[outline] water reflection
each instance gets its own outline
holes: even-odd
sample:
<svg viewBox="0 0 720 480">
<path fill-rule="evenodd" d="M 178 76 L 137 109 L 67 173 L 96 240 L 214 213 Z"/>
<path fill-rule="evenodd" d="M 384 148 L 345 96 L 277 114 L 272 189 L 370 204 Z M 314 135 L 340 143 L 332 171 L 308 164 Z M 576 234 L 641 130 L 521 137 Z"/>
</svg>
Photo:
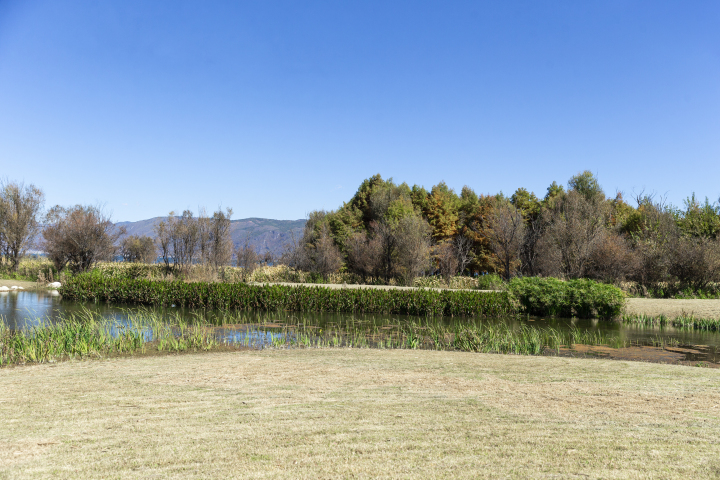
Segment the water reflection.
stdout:
<svg viewBox="0 0 720 480">
<path fill-rule="evenodd" d="M 411 320 L 422 321 L 426 319 L 396 315 L 331 314 L 275 312 L 229 312 L 176 308 L 147 308 L 127 305 L 112 305 L 63 301 L 56 291 L 17 291 L 0 293 L 0 319 L 12 330 L 28 328 L 43 322 L 55 323 L 63 316 L 89 311 L 114 320 L 113 335 L 129 326 L 128 315 L 142 311 L 151 311 L 157 318 L 171 320 L 174 325 L 181 321 L 191 322 L 199 320 L 217 325 L 216 334 L 221 341 L 256 347 L 273 344 L 279 335 L 292 335 L 285 326 L 303 324 L 312 328 L 354 329 L 361 328 L 391 329 Z M 550 327 L 563 331 L 575 328 L 580 330 L 595 331 L 622 339 L 628 344 L 651 344 L 656 339 L 672 339 L 681 345 L 707 346 L 712 352 L 720 350 L 720 333 L 661 326 L 632 325 L 604 321 L 580 319 L 528 318 L 481 320 L 469 318 L 437 318 L 432 320 L 445 323 L 458 322 L 504 322 L 519 326 L 525 324 L 540 327 Z M 146 341 L 153 341 L 153 332 L 150 327 L 141 332 Z M 284 337 L 287 341 L 293 338 Z"/>
</svg>

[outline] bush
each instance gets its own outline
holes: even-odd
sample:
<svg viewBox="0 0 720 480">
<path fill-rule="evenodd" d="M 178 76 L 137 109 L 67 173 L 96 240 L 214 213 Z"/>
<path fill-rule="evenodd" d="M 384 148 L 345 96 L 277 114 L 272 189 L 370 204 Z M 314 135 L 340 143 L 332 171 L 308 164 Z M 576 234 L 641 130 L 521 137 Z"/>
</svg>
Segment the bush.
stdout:
<svg viewBox="0 0 720 480">
<path fill-rule="evenodd" d="M 193 308 L 277 310 L 313 312 L 347 312 L 389 314 L 498 317 L 513 314 L 517 312 L 508 292 L 492 292 L 416 290 L 332 289 L 318 287 L 267 285 L 262 286 L 237 283 L 192 283 L 109 278 L 95 272 L 91 274 L 83 274 L 68 278 L 59 291 L 64 298 L 79 301 L 101 301 L 105 302 L 168 306 L 173 304 Z"/>
<path fill-rule="evenodd" d="M 506 286 L 504 281 L 501 276 L 495 273 L 490 273 L 477 277 L 477 289 L 482 290 L 504 290 Z"/>
<path fill-rule="evenodd" d="M 554 278 L 526 277 L 513 279 L 509 285 L 509 290 L 519 303 L 524 313 L 541 316 L 545 315 L 566 317 L 575 316 L 583 318 L 590 318 L 594 316 L 606 319 L 617 317 L 621 314 L 624 305 L 625 297 L 622 291 L 614 286 L 600 283 L 591 280 L 583 279 L 564 281 Z"/>
</svg>

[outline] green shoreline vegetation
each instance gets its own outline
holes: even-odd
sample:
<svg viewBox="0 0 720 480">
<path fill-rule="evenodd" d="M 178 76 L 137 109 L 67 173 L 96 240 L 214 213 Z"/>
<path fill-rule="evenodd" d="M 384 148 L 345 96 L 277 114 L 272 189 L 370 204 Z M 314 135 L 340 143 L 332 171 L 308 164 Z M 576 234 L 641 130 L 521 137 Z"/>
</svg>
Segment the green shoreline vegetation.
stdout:
<svg viewBox="0 0 720 480">
<path fill-rule="evenodd" d="M 572 329 L 568 331 L 524 325 L 514 327 L 501 323 L 468 323 L 459 319 L 448 324 L 429 317 L 423 320 L 406 319 L 387 325 L 370 325 L 351 322 L 321 326 L 291 321 L 279 323 L 268 315 L 262 322 L 250 321 L 241 312 L 227 313 L 211 321 L 199 315 L 190 321 L 183 320 L 178 314 L 163 315 L 153 309 L 126 311 L 122 318 L 106 317 L 89 310 L 67 315 L 54 324 L 42 321 L 36 325 L 13 332 L 0 322 L 0 366 L 51 362 L 75 358 L 91 358 L 112 356 L 246 348 L 340 348 L 421 349 L 525 355 L 557 354 L 560 348 L 571 348 L 578 344 L 593 346 L 600 345 L 618 348 L 628 346 L 624 340 L 598 332 L 588 332 Z"/>
<path fill-rule="evenodd" d="M 512 280 L 506 291 L 364 289 L 332 289 L 315 286 L 255 285 L 232 283 L 157 281 L 138 279 L 110 278 L 96 272 L 67 278 L 60 291 L 63 297 L 69 300 L 164 306 L 175 305 L 192 308 L 277 310 L 309 312 L 376 313 L 428 316 L 500 317 L 521 314 L 612 319 L 621 315 L 625 297 L 618 288 L 585 279 L 564 282 L 551 278 L 517 278 Z"/>
<path fill-rule="evenodd" d="M 99 301 L 113 303 L 165 306 L 175 305 L 192 308 L 277 310 L 307 312 L 375 313 L 413 315 L 464 316 L 500 317 L 517 313 L 510 292 L 496 292 L 453 290 L 425 290 L 332 289 L 315 286 L 251 285 L 243 283 L 227 283 L 164 281 L 108 278 L 98 274 L 82 274 L 68 278 L 59 290 L 63 298 L 78 301 Z"/>
<path fill-rule="evenodd" d="M 641 315 L 622 315 L 621 319 L 622 323 L 652 326 L 669 326 L 679 328 L 706 331 L 720 331 L 720 319 L 705 318 L 701 318 L 685 314 L 670 318 L 664 315 L 653 316 L 639 314 Z"/>
</svg>

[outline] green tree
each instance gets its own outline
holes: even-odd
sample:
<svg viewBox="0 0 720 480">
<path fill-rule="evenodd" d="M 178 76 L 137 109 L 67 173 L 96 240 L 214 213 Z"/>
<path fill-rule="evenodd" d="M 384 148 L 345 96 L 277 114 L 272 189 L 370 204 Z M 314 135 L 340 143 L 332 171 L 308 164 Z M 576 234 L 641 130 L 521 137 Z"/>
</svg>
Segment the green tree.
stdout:
<svg viewBox="0 0 720 480">
<path fill-rule="evenodd" d="M 593 201 L 600 197 L 604 200 L 604 193 L 595 176 L 588 170 L 586 170 L 570 178 L 568 185 L 569 190 L 576 191 L 582 195 L 587 201 Z"/>
</svg>

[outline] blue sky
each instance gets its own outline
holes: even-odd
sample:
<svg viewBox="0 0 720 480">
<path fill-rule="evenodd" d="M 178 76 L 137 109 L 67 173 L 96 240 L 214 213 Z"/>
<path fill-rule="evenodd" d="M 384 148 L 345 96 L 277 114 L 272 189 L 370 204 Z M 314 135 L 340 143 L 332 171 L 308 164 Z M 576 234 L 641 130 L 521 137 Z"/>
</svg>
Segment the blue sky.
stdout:
<svg viewBox="0 0 720 480">
<path fill-rule="evenodd" d="M 115 220 L 138 220 L 184 209 L 233 207 L 235 219 L 253 216 L 286 219 L 302 218 L 309 210 L 336 208 L 353 195 L 362 180 L 374 174 L 428 187 L 442 180 L 458 191 L 467 184 L 480 193 L 512 192 L 521 186 L 542 195 L 553 180 L 563 183 L 585 168 L 596 173 L 606 193 L 654 191 L 677 205 L 691 192 L 717 200 L 720 187 L 720 2 L 602 1 L 389 2 L 295 1 L 291 2 L 0 0 L 0 177 L 37 184 L 45 190 L 48 204 L 102 203 Z"/>
</svg>

